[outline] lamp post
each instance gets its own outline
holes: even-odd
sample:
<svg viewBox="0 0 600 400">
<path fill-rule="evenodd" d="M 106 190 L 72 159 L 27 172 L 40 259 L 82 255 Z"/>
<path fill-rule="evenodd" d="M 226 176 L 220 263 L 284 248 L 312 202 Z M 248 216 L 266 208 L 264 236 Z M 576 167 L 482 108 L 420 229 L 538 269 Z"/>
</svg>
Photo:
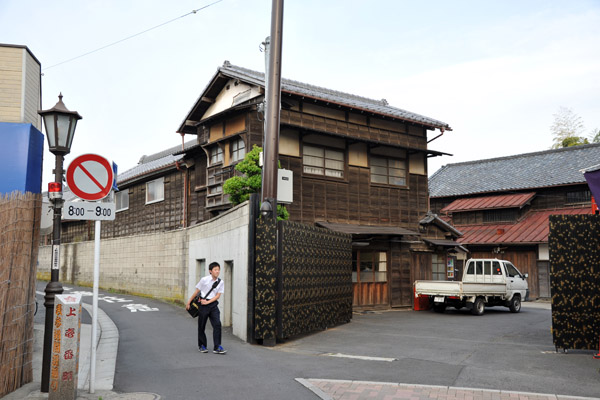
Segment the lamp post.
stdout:
<svg viewBox="0 0 600 400">
<path fill-rule="evenodd" d="M 75 111 L 69 111 L 62 101 L 62 92 L 58 101 L 54 107 L 48 110 L 39 110 L 38 114 L 43 118 L 48 140 L 49 151 L 55 155 L 55 181 L 50 183 L 48 193 L 49 199 L 53 206 L 53 227 L 51 269 L 51 279 L 45 288 L 44 305 L 46 307 L 41 385 L 41 392 L 49 392 L 49 384 L 52 347 L 53 319 L 55 295 L 63 293 L 63 287 L 59 281 L 61 220 L 62 208 L 64 202 L 62 194 L 63 168 L 64 156 L 69 153 L 77 123 L 82 117 Z"/>
</svg>

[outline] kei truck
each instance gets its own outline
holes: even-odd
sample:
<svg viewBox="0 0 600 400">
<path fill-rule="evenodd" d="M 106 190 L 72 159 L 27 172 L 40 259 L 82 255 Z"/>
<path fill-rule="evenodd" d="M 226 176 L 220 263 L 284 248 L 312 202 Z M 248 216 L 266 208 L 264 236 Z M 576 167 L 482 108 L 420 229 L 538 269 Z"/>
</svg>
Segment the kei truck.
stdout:
<svg viewBox="0 0 600 400">
<path fill-rule="evenodd" d="M 521 302 L 527 298 L 528 292 L 527 274 L 522 274 L 510 261 L 495 259 L 468 259 L 464 268 L 462 281 L 420 280 L 415 281 L 415 297 L 427 296 L 435 311 L 442 313 L 448 307 L 454 307 L 458 309 L 465 307 L 469 309 L 473 315 L 483 315 L 486 307 L 501 306 L 508 307 L 512 313 L 518 313 L 521 308 Z"/>
</svg>

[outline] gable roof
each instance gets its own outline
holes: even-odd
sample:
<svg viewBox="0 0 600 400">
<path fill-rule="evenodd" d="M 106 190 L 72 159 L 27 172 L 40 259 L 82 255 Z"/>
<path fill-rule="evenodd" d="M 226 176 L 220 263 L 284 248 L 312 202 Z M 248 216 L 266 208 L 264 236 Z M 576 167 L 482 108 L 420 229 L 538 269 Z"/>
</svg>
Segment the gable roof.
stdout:
<svg viewBox="0 0 600 400">
<path fill-rule="evenodd" d="M 522 190 L 563 185 L 586 183 L 585 179 L 580 170 L 599 163 L 600 159 L 600 143 L 517 155 L 506 157 L 444 165 L 429 178 L 430 198 L 443 197 L 495 192 L 513 190 Z"/>
<path fill-rule="evenodd" d="M 328 102 L 358 110 L 366 111 L 383 116 L 394 118 L 423 125 L 430 129 L 453 130 L 449 125 L 441 121 L 388 105 L 386 99 L 376 100 L 367 98 L 308 84 L 288 79 L 282 78 L 281 85 L 281 92 L 293 95 L 298 95 Z M 213 78 L 202 93 L 178 129 L 179 133 L 195 133 L 195 129 L 186 124 L 186 120 L 200 121 L 202 116 L 211 103 L 208 99 L 214 98 L 230 78 L 238 79 L 264 88 L 264 73 L 233 65 L 226 60 L 223 65 L 219 68 Z"/>
</svg>

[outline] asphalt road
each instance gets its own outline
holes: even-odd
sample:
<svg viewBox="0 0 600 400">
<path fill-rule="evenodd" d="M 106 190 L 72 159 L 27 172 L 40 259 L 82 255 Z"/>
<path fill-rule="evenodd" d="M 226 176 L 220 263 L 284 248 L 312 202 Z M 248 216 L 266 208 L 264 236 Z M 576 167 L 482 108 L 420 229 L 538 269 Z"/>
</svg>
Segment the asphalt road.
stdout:
<svg viewBox="0 0 600 400">
<path fill-rule="evenodd" d="M 505 390 L 596 397 L 600 397 L 600 360 L 593 359 L 594 351 L 555 352 L 551 334 L 551 310 L 524 303 L 521 313 L 513 314 L 505 308 L 487 309 L 484 316 L 473 316 L 466 310 L 452 310 L 442 314 L 424 311 L 394 311 L 356 313 L 351 323 L 290 340 L 271 348 L 245 343 L 231 335 L 231 328 L 224 328 L 223 345 L 228 351 L 227 355 L 203 354 L 196 350 L 196 320 L 191 319 L 183 308 L 156 300 L 100 291 L 99 305 L 118 326 L 120 337 L 114 390 L 118 392 L 154 392 L 169 400 L 208 399 L 266 399 L 270 398 L 313 399 L 318 398 L 293 378 L 314 378 L 377 381 Z M 66 286 L 69 290 L 91 293 L 91 289 Z M 37 291 L 43 291 L 46 283 L 40 282 Z M 40 301 L 40 312 L 36 318 L 37 323 L 44 309 Z M 209 347 L 212 347 L 212 336 L 208 331 Z M 91 304 L 91 296 L 84 296 L 84 301 Z"/>
</svg>

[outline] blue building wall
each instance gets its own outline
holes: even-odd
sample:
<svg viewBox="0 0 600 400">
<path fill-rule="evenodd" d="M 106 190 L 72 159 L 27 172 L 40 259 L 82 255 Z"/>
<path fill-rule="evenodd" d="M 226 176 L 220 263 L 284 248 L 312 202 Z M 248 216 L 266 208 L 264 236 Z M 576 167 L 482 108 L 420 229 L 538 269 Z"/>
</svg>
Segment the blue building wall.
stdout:
<svg viewBox="0 0 600 400">
<path fill-rule="evenodd" d="M 14 191 L 40 193 L 41 191 L 44 135 L 31 124 L 17 123 L 10 123 L 0 122 L 0 194 L 6 194 Z"/>
</svg>

